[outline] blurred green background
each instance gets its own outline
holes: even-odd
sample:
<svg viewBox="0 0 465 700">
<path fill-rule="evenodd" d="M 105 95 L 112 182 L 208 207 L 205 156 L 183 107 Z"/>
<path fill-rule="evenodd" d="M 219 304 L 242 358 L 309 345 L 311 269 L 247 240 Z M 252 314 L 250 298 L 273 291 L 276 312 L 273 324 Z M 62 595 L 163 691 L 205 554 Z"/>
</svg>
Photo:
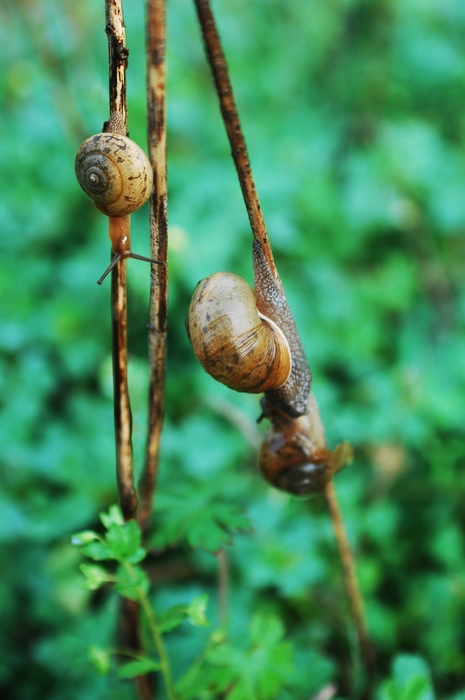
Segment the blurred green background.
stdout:
<svg viewBox="0 0 465 700">
<path fill-rule="evenodd" d="M 337 477 L 336 485 L 356 554 L 369 624 L 377 648 L 380 679 L 388 677 L 395 656 L 404 652 L 422 656 L 430 667 L 438 698 L 465 699 L 465 408 L 465 283 L 465 4 L 460 0 L 218 0 L 214 3 L 258 188 L 277 263 L 306 348 L 329 443 L 350 439 L 357 453 L 354 463 Z M 74 176 L 74 155 L 83 138 L 99 131 L 108 117 L 107 58 L 103 0 L 63 3 L 56 0 L 3 0 L 0 9 L 0 222 L 0 394 L 1 398 L 0 585 L 1 646 L 0 689 L 4 698 L 98 699 L 135 697 L 132 686 L 96 674 L 86 657 L 89 643 L 113 645 L 115 599 L 82 591 L 78 556 L 69 542 L 72 531 L 98 526 L 98 513 L 116 501 L 110 371 L 109 284 L 95 285 L 110 257 L 105 219 L 79 189 Z M 250 232 L 190 1 L 169 0 L 168 113 L 170 254 L 169 354 L 159 504 L 173 503 L 177 512 L 200 512 L 205 502 L 237 505 L 250 517 L 252 532 L 235 537 L 228 551 L 231 582 L 231 636 L 240 640 L 253 612 L 262 609 L 281 618 L 294 651 L 293 687 L 278 697 L 304 700 L 332 681 L 338 684 L 340 697 L 349 697 L 355 645 L 329 520 L 323 500 L 295 501 L 267 487 L 256 472 L 256 448 L 265 426 L 257 426 L 258 397 L 234 394 L 205 375 L 193 356 L 184 331 L 184 318 L 196 281 L 217 270 L 232 270 L 251 280 Z M 188 600 L 200 592 L 210 593 L 209 618 L 217 625 L 217 559 L 182 540 L 155 561 L 156 608 Z M 136 465 L 140 467 L 145 431 L 147 322 L 149 265 L 129 260 L 129 337 Z M 133 0 L 125 3 L 129 61 L 128 92 L 130 135 L 145 147 L 144 5 Z M 194 654 L 204 632 L 183 629 L 171 637 L 169 647 L 177 674 Z M 133 216 L 133 250 L 148 255 L 147 207 Z M 157 521 L 162 535 L 167 515 Z"/>
</svg>

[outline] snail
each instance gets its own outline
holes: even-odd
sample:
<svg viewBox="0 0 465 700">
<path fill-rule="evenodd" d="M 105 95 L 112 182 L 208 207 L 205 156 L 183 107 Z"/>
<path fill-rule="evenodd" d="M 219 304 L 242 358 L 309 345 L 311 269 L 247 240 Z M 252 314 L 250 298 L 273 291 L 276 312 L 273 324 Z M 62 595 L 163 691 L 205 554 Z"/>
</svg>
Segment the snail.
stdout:
<svg viewBox="0 0 465 700">
<path fill-rule="evenodd" d="M 293 417 L 297 417 L 306 413 L 311 377 L 301 342 L 284 294 L 273 275 L 266 260 L 260 244 L 253 242 L 254 290 L 250 288 L 246 281 L 234 274 L 225 272 L 216 273 L 201 281 L 196 287 L 190 305 L 186 322 L 186 329 L 195 354 L 206 371 L 217 380 L 237 391 L 252 393 L 265 393 L 271 403 L 278 409 Z"/>
<path fill-rule="evenodd" d="M 94 202 L 98 210 L 109 217 L 109 234 L 114 255 L 110 265 L 98 281 L 99 285 L 119 260 L 130 257 L 158 264 L 166 263 L 135 254 L 130 250 L 129 227 L 124 219 L 143 205 L 149 197 L 152 190 L 153 177 L 151 164 L 143 150 L 133 141 L 125 135 L 125 128 L 118 113 L 112 113 L 109 120 L 104 126 L 104 131 L 88 138 L 81 145 L 76 156 L 75 165 L 76 176 L 82 189 Z"/>
<path fill-rule="evenodd" d="M 330 478 L 352 460 L 352 447 L 347 443 L 339 444 L 334 451 L 327 449 L 323 426 L 314 395 L 310 393 L 308 399 L 308 413 L 298 418 L 293 418 L 275 408 L 265 397 L 261 402 L 263 412 L 262 417 L 268 418 L 272 424 L 261 447 L 259 455 L 259 467 L 262 474 L 269 482 L 279 489 L 295 495 L 304 497 L 323 492 Z"/>
<path fill-rule="evenodd" d="M 245 280 L 233 273 L 220 272 L 205 278 L 195 289 L 188 316 L 187 331 L 195 352 L 204 369 L 222 383 L 237 391 L 257 393 L 281 387 L 288 380 L 292 363 L 289 345 L 283 333 L 275 323 L 258 311 L 252 290 Z"/>
</svg>

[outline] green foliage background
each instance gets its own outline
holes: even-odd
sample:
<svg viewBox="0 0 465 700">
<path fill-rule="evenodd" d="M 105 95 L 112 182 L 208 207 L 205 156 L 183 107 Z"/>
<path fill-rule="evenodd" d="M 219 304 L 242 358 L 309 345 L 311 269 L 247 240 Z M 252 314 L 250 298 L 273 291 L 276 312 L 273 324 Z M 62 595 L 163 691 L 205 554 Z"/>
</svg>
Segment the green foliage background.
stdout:
<svg viewBox="0 0 465 700">
<path fill-rule="evenodd" d="M 337 477 L 337 488 L 358 562 L 370 628 L 377 647 L 380 678 L 388 677 L 393 659 L 402 652 L 422 656 L 430 666 L 438 698 L 465 698 L 464 432 L 465 84 L 465 4 L 460 0 L 239 0 L 214 2 L 261 200 L 278 265 L 311 363 L 314 385 L 331 445 L 346 438 L 356 449 L 356 462 Z M 116 603 L 112 596 L 94 596 L 82 589 L 78 555 L 69 542 L 71 532 L 98 524 L 97 513 L 116 501 L 110 372 L 109 287 L 95 285 L 110 256 L 105 220 L 79 190 L 72 169 L 79 142 L 100 129 L 107 116 L 107 72 L 103 1 L 4 0 L 0 8 L 0 224 L 0 391 L 1 400 L 0 585 L 1 646 L 0 681 L 3 697 L 65 699 L 133 698 L 133 687 L 95 673 L 86 657 L 88 644 L 112 644 Z M 257 426 L 258 397 L 235 394 L 214 383 L 196 363 L 186 339 L 184 320 L 191 292 L 199 279 L 219 269 L 233 270 L 251 280 L 249 229 L 190 1 L 169 0 L 169 123 L 170 323 L 166 412 L 155 545 L 177 541 L 154 562 L 155 606 L 162 608 L 209 592 L 209 619 L 217 625 L 217 558 L 202 550 L 189 548 L 188 536 L 205 545 L 222 513 L 239 506 L 250 519 L 252 531 L 237 536 L 229 547 L 231 640 L 240 645 L 255 611 L 280 619 L 293 650 L 294 671 L 282 698 L 306 699 L 328 682 L 336 682 L 347 698 L 353 683 L 355 646 L 328 516 L 322 498 L 300 503 L 264 485 L 256 470 L 256 445 L 265 426 Z M 130 260 L 130 348 L 136 461 L 141 462 L 145 429 L 148 266 Z M 129 50 L 128 93 L 131 137 L 145 145 L 144 6 L 127 1 L 125 15 Z M 184 668 L 206 632 L 183 629 L 168 639 L 176 673 Z M 146 207 L 133 217 L 133 248 L 148 254 Z M 401 697 L 394 681 L 381 697 Z"/>
</svg>

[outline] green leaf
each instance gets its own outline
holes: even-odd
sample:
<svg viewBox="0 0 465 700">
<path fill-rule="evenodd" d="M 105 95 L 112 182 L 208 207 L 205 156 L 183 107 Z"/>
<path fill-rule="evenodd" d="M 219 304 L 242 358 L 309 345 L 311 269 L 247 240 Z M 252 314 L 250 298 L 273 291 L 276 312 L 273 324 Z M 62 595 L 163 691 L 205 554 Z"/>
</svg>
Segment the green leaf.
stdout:
<svg viewBox="0 0 465 700">
<path fill-rule="evenodd" d="M 137 566 L 127 566 L 129 567 L 120 566 L 117 574 L 115 587 L 119 594 L 132 600 L 140 601 L 141 593 L 147 594 L 150 587 L 150 582 L 145 572 Z"/>
<path fill-rule="evenodd" d="M 114 581 L 114 576 L 108 574 L 106 570 L 96 565 L 92 565 L 83 563 L 79 567 L 86 578 L 85 586 L 89 590 L 96 590 L 102 585 L 110 581 Z"/>
<path fill-rule="evenodd" d="M 165 633 L 170 631 L 181 625 L 185 620 L 189 620 L 194 626 L 208 626 L 209 624 L 206 618 L 205 614 L 208 597 L 207 595 L 202 595 L 193 600 L 189 605 L 180 605 L 174 606 L 159 616 L 158 625 L 161 633 Z"/>
<path fill-rule="evenodd" d="M 95 541 L 82 546 L 80 551 L 83 555 L 88 557 L 96 561 L 115 559 L 112 550 L 104 543 L 99 541 Z"/>
<path fill-rule="evenodd" d="M 157 547 L 175 544 L 184 538 L 192 548 L 201 548 L 211 552 L 215 552 L 225 545 L 231 544 L 231 537 L 230 533 L 250 530 L 250 522 L 239 507 L 218 499 L 218 493 L 206 490 L 204 485 L 200 486 L 189 482 L 189 499 L 184 492 L 174 494 L 160 494 L 158 506 L 158 515 L 161 520 L 156 530 L 156 534 L 151 543 Z"/>
<path fill-rule="evenodd" d="M 265 614 L 256 614 L 252 620 L 250 630 L 250 634 L 252 642 L 266 646 L 272 646 L 281 640 L 284 634 L 284 628 L 282 622 L 277 617 L 264 615 Z"/>
<path fill-rule="evenodd" d="M 113 554 L 114 558 L 121 563 L 128 562 L 135 565 L 145 557 L 146 551 L 140 546 L 141 538 L 141 532 L 139 527 L 135 521 L 130 521 L 126 523 L 110 525 L 105 541 Z"/>
<path fill-rule="evenodd" d="M 160 633 L 166 633 L 180 626 L 187 618 L 187 606 L 181 605 L 177 605 L 169 609 L 160 615 L 158 621 L 158 625 Z"/>
<path fill-rule="evenodd" d="M 392 678 L 381 685 L 380 692 L 380 700 L 434 700 L 435 696 L 431 681 L 429 668 L 424 659 L 418 656 L 410 655 L 400 655 L 394 660 L 393 667 Z"/>
<path fill-rule="evenodd" d="M 103 675 L 106 675 L 109 671 L 111 667 L 111 657 L 110 653 L 106 650 L 95 646 L 91 646 L 88 650 L 89 658 L 97 671 Z"/>
<path fill-rule="evenodd" d="M 200 595 L 192 601 L 187 607 L 187 615 L 190 621 L 194 626 L 203 627 L 209 626 L 209 623 L 206 617 L 206 608 L 208 603 L 209 595 Z"/>
<path fill-rule="evenodd" d="M 294 669 L 291 646 L 288 642 L 280 641 L 284 632 L 281 622 L 273 616 L 261 614 L 253 618 L 250 628 L 251 645 L 246 649 L 240 649 L 226 643 L 212 649 L 207 656 L 207 660 L 210 665 L 221 671 L 220 675 L 214 675 L 217 683 L 220 678 L 223 683 L 225 671 L 227 676 L 229 684 L 233 686 L 231 697 L 240 698 L 258 698 L 262 700 L 271 700 L 278 697 L 280 691 L 290 683 L 293 677 Z"/>
<path fill-rule="evenodd" d="M 116 525 L 123 525 L 125 521 L 124 520 L 121 510 L 118 505 L 112 505 L 109 509 L 108 513 L 100 513 L 100 518 L 102 523 L 106 529 L 110 529 L 111 526 Z"/>
<path fill-rule="evenodd" d="M 144 675 L 148 673 L 155 672 L 160 669 L 160 664 L 152 659 L 145 657 L 140 657 L 136 660 L 130 661 L 120 666 L 117 673 L 118 678 L 123 679 L 131 679 L 137 676 Z"/>
<path fill-rule="evenodd" d="M 95 541 L 93 540 L 99 539 L 99 535 L 95 531 L 85 530 L 87 531 L 82 531 L 75 534 L 71 536 L 71 541 L 73 545 L 81 546 L 89 543 Z"/>
</svg>

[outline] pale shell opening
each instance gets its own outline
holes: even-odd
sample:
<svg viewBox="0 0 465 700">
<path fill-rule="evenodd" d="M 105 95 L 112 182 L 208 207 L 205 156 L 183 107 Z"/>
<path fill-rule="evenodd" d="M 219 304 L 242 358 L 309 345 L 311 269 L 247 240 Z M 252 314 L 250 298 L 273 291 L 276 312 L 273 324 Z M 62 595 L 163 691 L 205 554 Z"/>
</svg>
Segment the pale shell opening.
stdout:
<svg viewBox="0 0 465 700">
<path fill-rule="evenodd" d="M 285 379 L 279 386 L 275 387 L 277 389 L 284 385 L 288 380 L 292 370 L 292 356 L 290 347 L 287 339 L 285 335 L 278 325 L 268 317 L 263 314 L 257 309 L 257 311 L 259 318 L 273 328 L 273 329 L 279 337 L 281 342 L 287 350 L 289 358 L 289 370 L 287 375 Z"/>
</svg>

